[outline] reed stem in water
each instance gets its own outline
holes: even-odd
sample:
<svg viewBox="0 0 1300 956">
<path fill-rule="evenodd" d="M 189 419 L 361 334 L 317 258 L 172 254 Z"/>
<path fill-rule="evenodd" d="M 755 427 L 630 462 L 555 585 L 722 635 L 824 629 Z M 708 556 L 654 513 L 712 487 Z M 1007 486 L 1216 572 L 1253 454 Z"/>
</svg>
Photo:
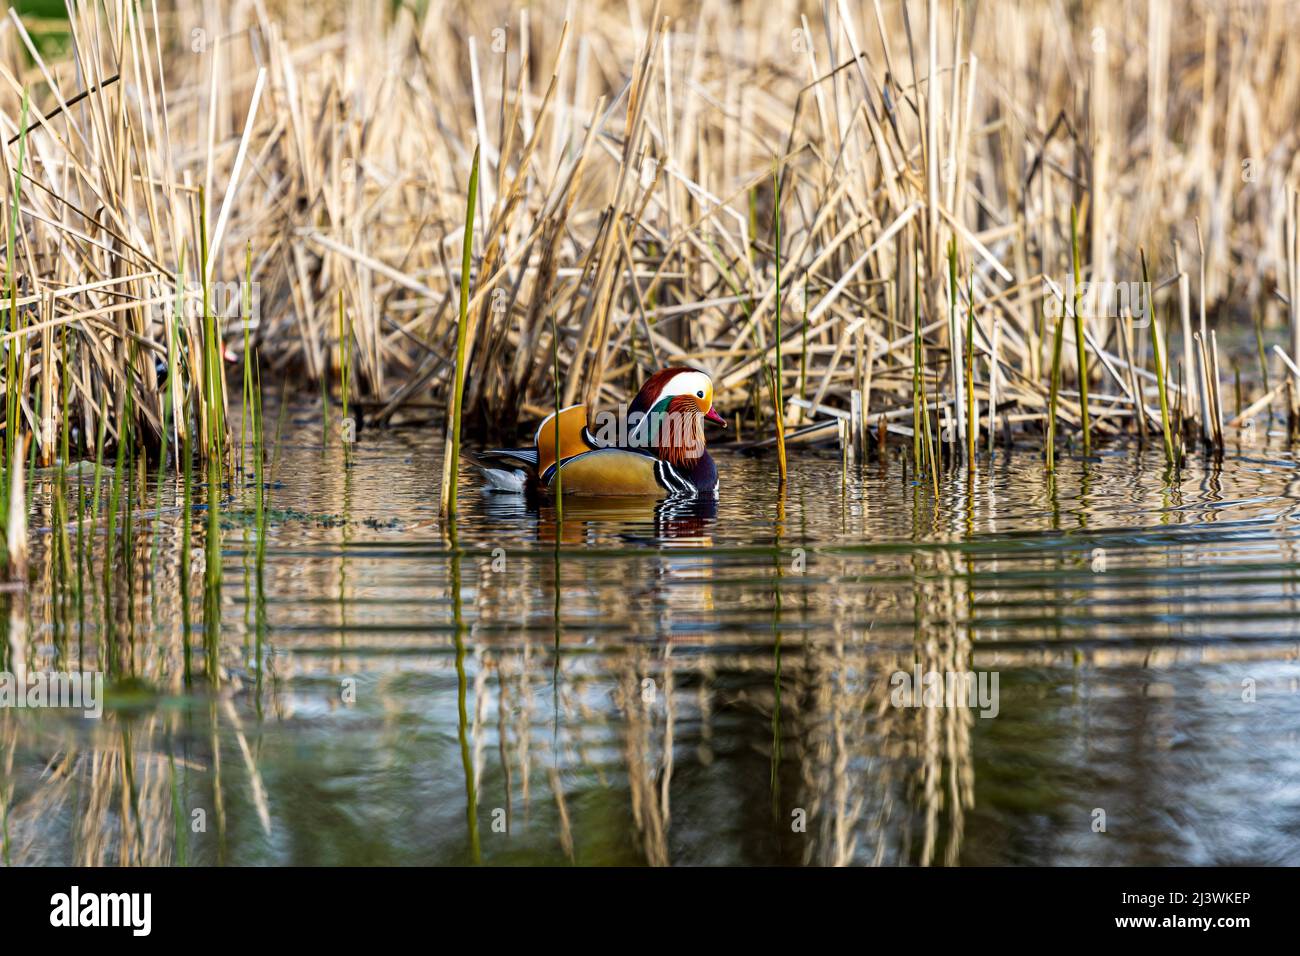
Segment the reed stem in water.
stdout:
<svg viewBox="0 0 1300 956">
<path fill-rule="evenodd" d="M 775 333 L 775 372 L 771 373 L 775 421 L 775 429 L 779 471 L 779 486 L 784 487 L 787 480 L 787 463 L 784 437 L 785 419 L 782 380 L 783 376 L 783 362 L 781 349 L 782 331 L 781 251 L 780 246 L 781 193 L 779 169 L 774 169 L 773 175 L 774 195 L 773 218 L 773 254 L 775 270 L 775 306 L 774 311 Z"/>
<path fill-rule="evenodd" d="M 1057 413 L 1060 385 L 1060 371 L 1065 305 L 1063 296 L 1061 313 L 1055 324 L 1053 346 L 1049 397 L 1048 428 L 1046 446 L 1046 466 L 1048 474 L 1055 473 L 1055 447 L 1057 428 Z"/>
<path fill-rule="evenodd" d="M 457 513 L 457 483 L 461 436 L 461 415 L 465 375 L 470 277 L 473 257 L 473 222 L 477 202 L 480 148 L 476 146 L 473 156 L 468 191 L 462 250 L 459 309 L 456 346 L 454 384 L 449 404 L 449 432 L 447 446 L 447 459 L 444 463 L 444 492 L 442 498 L 443 514 L 453 519 Z"/>
<path fill-rule="evenodd" d="M 1166 386 L 1167 368 L 1157 310 L 1154 303 L 1145 254 L 1143 250 L 1139 250 L 1142 269 L 1143 281 L 1151 314 L 1152 340 L 1155 363 L 1162 424 L 1164 448 L 1167 463 L 1174 466 L 1177 462 L 1176 451 L 1171 430 L 1168 400 Z"/>
<path fill-rule="evenodd" d="M 1084 330 L 1084 320 L 1080 309 L 1082 298 L 1077 206 L 1071 205 L 1071 243 L 1072 269 L 1074 284 L 1073 299 L 1074 324 L 1076 341 L 1080 399 L 1081 422 L 1083 434 L 1084 455 L 1091 455 L 1091 431 L 1088 404 L 1088 374 Z"/>
<path fill-rule="evenodd" d="M 975 463 L 978 432 L 978 416 L 975 407 L 974 368 L 974 315 L 973 278 L 968 277 L 968 294 L 965 360 L 966 407 L 967 423 L 968 463 L 973 467 Z"/>
</svg>

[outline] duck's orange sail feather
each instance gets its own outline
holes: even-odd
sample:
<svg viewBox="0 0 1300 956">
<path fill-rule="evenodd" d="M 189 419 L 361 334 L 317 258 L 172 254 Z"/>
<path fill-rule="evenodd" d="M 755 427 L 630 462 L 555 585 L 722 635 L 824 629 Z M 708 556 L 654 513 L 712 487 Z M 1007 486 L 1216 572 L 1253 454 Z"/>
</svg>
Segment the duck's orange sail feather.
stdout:
<svg viewBox="0 0 1300 956">
<path fill-rule="evenodd" d="M 558 427 L 559 437 L 559 456 L 562 461 L 584 453 L 596 447 L 590 438 L 587 428 L 587 417 L 585 404 L 570 406 L 548 416 L 539 425 L 535 437 L 535 444 L 538 455 L 537 475 L 545 482 L 549 482 L 550 476 L 548 472 L 556 461 L 556 432 Z"/>
</svg>

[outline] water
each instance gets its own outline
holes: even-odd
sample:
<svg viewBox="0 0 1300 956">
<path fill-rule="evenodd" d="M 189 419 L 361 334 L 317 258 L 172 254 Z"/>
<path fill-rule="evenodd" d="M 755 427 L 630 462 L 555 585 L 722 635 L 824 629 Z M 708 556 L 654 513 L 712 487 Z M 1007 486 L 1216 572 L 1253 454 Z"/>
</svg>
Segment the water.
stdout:
<svg viewBox="0 0 1300 956">
<path fill-rule="evenodd" d="M 220 542 L 207 541 L 207 513 L 195 511 L 187 580 L 177 482 L 164 483 L 161 520 L 152 479 L 130 525 L 130 565 L 119 559 L 104 602 L 103 529 L 86 525 L 83 589 L 51 566 L 50 481 L 33 488 L 33 577 L 30 594 L 0 593 L 0 620 L 8 621 L 6 668 L 95 669 L 115 659 L 102 720 L 58 710 L 0 710 L 0 787 L 7 861 L 14 864 L 409 864 L 430 863 L 1147 864 L 1300 863 L 1300 568 L 1296 455 L 1273 447 L 1232 448 L 1221 463 L 1196 460 L 1171 482 L 1158 455 L 1125 448 L 1062 463 L 1053 489 L 1034 451 L 1002 452 L 973 479 L 955 470 L 934 496 L 909 480 L 899 448 L 844 480 L 838 457 L 795 453 L 783 504 L 769 459 L 719 454 L 722 488 L 716 507 L 568 501 L 560 531 L 551 508 L 481 493 L 467 470 L 453 550 L 437 517 L 441 440 L 429 430 L 365 431 L 351 453 L 321 443 L 319 418 L 306 406 L 289 411 L 270 476 L 271 518 L 260 563 L 251 479 L 221 502 Z M 993 706 L 904 706 L 899 674 L 976 675 Z M 220 576 L 205 572 L 205 554 L 219 554 Z"/>
</svg>

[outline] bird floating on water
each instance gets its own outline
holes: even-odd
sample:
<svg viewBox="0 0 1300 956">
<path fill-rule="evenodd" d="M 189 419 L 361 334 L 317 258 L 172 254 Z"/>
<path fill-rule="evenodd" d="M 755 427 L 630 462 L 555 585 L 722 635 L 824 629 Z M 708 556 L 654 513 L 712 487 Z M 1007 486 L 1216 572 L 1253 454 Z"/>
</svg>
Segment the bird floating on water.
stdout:
<svg viewBox="0 0 1300 956">
<path fill-rule="evenodd" d="M 716 465 L 705 447 L 703 421 L 708 420 L 726 427 L 726 422 L 713 407 L 713 384 L 707 373 L 688 367 L 671 367 L 658 371 L 648 379 L 630 405 L 617 413 L 598 413 L 595 432 L 590 426 L 586 405 L 572 405 L 546 417 L 537 428 L 532 448 L 493 449 L 478 453 L 481 459 L 523 468 L 479 466 L 492 490 L 521 493 L 531 490 L 553 491 L 558 473 L 563 493 L 595 496 L 716 497 L 719 483 Z"/>
</svg>

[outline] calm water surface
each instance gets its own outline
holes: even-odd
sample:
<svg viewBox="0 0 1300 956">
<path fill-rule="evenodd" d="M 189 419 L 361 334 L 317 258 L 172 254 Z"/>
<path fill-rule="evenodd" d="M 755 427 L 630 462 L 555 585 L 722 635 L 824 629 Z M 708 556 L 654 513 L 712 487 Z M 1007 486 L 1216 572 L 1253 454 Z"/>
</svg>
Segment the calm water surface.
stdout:
<svg viewBox="0 0 1300 956">
<path fill-rule="evenodd" d="M 364 431 L 348 458 L 336 442 L 322 448 L 319 416 L 297 406 L 288 413 L 269 479 L 270 524 L 259 548 L 252 481 L 221 496 L 219 540 L 209 540 L 205 487 L 196 488 L 188 566 L 178 482 L 138 490 L 111 578 L 104 576 L 105 527 L 86 521 L 82 574 L 53 565 L 49 478 L 33 486 L 33 584 L 27 594 L 0 593 L 6 669 L 109 669 L 108 708 L 100 721 L 59 710 L 0 710 L 0 778 L 5 861 L 14 864 L 711 864 L 1300 864 L 1300 475 L 1295 454 L 1274 448 L 1232 448 L 1220 464 L 1197 460 L 1171 481 L 1158 456 L 1125 449 L 1062 463 L 1053 489 L 1035 452 L 1002 453 L 973 478 L 954 470 L 934 495 L 911 482 L 898 449 L 843 478 L 838 457 L 795 454 L 783 504 L 768 459 L 719 454 L 723 490 L 715 507 L 567 501 L 561 526 L 550 507 L 482 493 L 467 469 L 453 548 L 437 514 L 441 440 L 430 430 Z M 996 707 L 900 706 L 897 673 L 981 678 Z"/>
</svg>

